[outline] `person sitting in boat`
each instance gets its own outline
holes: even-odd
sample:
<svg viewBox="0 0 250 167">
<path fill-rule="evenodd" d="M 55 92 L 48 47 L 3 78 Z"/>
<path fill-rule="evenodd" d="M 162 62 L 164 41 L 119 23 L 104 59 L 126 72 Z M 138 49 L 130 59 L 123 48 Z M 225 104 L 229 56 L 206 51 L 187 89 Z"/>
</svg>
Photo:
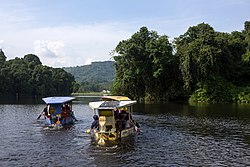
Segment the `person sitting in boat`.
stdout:
<svg viewBox="0 0 250 167">
<path fill-rule="evenodd" d="M 70 116 L 74 119 L 72 120 L 78 121 L 75 116 L 73 111 L 71 109 L 70 111 Z"/>
<path fill-rule="evenodd" d="M 47 117 L 48 117 L 48 106 L 47 106 L 43 109 L 43 113 L 42 114 Z"/>
<path fill-rule="evenodd" d="M 125 113 L 124 115 L 126 123 L 125 126 L 125 128 L 129 128 L 130 127 L 129 114 L 130 113 Z"/>
<path fill-rule="evenodd" d="M 99 117 L 96 115 L 93 116 L 94 121 L 92 122 L 91 129 L 95 129 L 99 130 Z"/>
<path fill-rule="evenodd" d="M 66 116 L 70 117 L 69 116 L 75 121 L 78 121 L 75 116 L 74 113 L 71 109 L 71 108 L 67 103 L 66 106 L 63 108 L 62 106 L 62 111 L 64 111 Z"/>
<path fill-rule="evenodd" d="M 124 116 L 121 112 L 119 113 L 118 113 L 116 121 L 116 129 L 120 131 L 121 130 L 126 128 L 126 121 Z"/>
<path fill-rule="evenodd" d="M 117 108 L 115 108 L 114 111 L 114 115 L 115 119 L 118 119 L 118 115 L 120 112 L 121 111 Z"/>
</svg>

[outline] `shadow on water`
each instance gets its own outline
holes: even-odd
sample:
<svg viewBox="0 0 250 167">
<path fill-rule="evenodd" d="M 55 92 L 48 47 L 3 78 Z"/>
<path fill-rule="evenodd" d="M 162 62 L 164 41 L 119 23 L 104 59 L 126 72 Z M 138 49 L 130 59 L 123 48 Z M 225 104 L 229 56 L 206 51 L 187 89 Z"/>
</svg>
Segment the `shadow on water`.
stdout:
<svg viewBox="0 0 250 167">
<path fill-rule="evenodd" d="M 25 96 L 15 97 L 17 96 L 12 96 L 4 95 L 6 96 L 1 95 L 0 98 L 0 104 L 41 104 L 45 102 L 42 101 L 42 97 L 37 97 Z"/>
<path fill-rule="evenodd" d="M 43 100 L 41 99 L 45 97 L 39 96 L 34 97 L 28 96 L 23 96 L 15 97 L 17 96 L 12 96 L 4 95 L 6 96 L 0 95 L 0 104 L 44 104 Z M 72 102 L 75 103 L 84 104 L 88 104 L 91 101 L 96 101 L 101 100 L 101 97 L 99 96 L 75 96 L 76 100 Z"/>
<path fill-rule="evenodd" d="M 102 166 L 250 166 L 250 105 L 245 105 L 221 104 L 205 105 L 195 104 L 191 105 L 183 103 L 155 104 L 136 104 L 134 107 L 134 113 L 133 118 L 141 124 L 143 132 L 139 135 L 132 136 L 121 141 L 112 146 L 106 147 L 101 147 L 96 145 L 89 134 L 84 133 L 86 129 L 89 129 L 92 122 L 93 111 L 88 105 L 88 101 L 94 101 L 99 100 L 99 97 L 76 97 L 73 107 L 75 115 L 78 120 L 77 123 L 67 128 L 53 131 L 44 129 L 42 120 L 35 120 L 44 107 L 44 103 L 38 97 L 38 102 L 25 99 L 21 102 L 15 103 L 6 102 L 7 99 L 1 99 L 0 110 L 1 120 L 0 141 L 0 166 L 80 166 L 91 166 L 95 167 Z"/>
<path fill-rule="evenodd" d="M 222 117 L 226 118 L 233 117 L 239 119 L 246 119 L 250 118 L 250 104 L 198 104 L 176 103 L 164 103 L 162 104 L 137 104 L 134 108 L 135 111 L 139 114 L 150 114 L 154 115 L 163 114 L 172 114 L 177 116 L 180 115 L 192 117 L 211 117 L 215 118 L 218 117 L 218 118 Z"/>
<path fill-rule="evenodd" d="M 250 145 L 250 105 L 220 104 L 213 104 L 209 105 L 205 104 L 194 104 L 190 105 L 185 103 L 167 103 L 163 104 L 138 104 L 134 107 L 135 119 L 142 125 L 143 135 L 139 136 L 143 145 L 139 142 L 136 146 L 146 150 L 151 150 L 151 154 L 150 153 L 144 154 L 144 159 L 148 155 L 155 153 L 155 158 L 165 157 L 164 153 L 168 154 L 165 160 L 169 166 L 178 164 L 181 165 L 199 165 L 203 166 L 204 164 L 211 165 L 232 165 L 243 166 L 249 163 L 250 157 L 248 157 Z M 151 161 L 149 165 L 158 165 L 162 162 L 159 160 L 155 162 Z"/>
</svg>

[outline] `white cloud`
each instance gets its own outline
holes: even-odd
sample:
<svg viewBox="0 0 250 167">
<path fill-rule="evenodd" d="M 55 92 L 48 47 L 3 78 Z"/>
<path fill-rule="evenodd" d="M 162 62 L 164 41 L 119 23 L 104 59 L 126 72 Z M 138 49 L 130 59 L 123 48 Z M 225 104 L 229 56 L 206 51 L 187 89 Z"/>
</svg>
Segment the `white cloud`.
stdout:
<svg viewBox="0 0 250 167">
<path fill-rule="evenodd" d="M 92 63 L 93 61 L 93 59 L 89 58 L 88 58 L 85 63 L 84 65 L 88 65 Z"/>
<path fill-rule="evenodd" d="M 4 40 L 0 40 L 0 49 L 4 49 Z"/>
<path fill-rule="evenodd" d="M 1 4 L 0 17 L 1 21 L 0 32 L 0 48 L 2 48 L 7 58 L 10 59 L 23 56 L 30 53 L 35 54 L 39 57 L 44 65 L 56 67 L 74 66 L 86 64 L 95 61 L 102 61 L 111 59 L 109 54 L 121 40 L 128 39 L 134 33 L 138 31 L 140 27 L 145 26 L 150 30 L 155 30 L 161 35 L 165 34 L 169 36 L 171 40 L 175 37 L 177 37 L 185 32 L 189 26 L 195 25 L 202 22 L 207 22 L 217 29 L 230 31 L 237 29 L 238 23 L 232 20 L 229 13 L 225 13 L 224 18 L 217 13 L 211 12 L 214 6 L 201 5 L 198 3 L 193 3 L 191 8 L 186 6 L 186 1 L 179 0 L 177 4 L 176 14 L 169 11 L 169 14 L 163 10 L 161 15 L 155 15 L 153 11 L 152 16 L 142 17 L 135 14 L 138 17 L 131 17 L 131 13 L 127 19 L 122 18 L 123 14 L 119 18 L 119 13 L 113 14 L 116 18 L 108 15 L 100 18 L 106 18 L 113 21 L 102 22 L 94 18 L 91 21 L 84 17 L 84 13 L 71 11 L 68 12 L 64 19 L 63 13 L 57 11 L 63 11 L 46 5 L 44 9 L 38 5 L 33 6 L 34 3 L 15 1 L 7 1 Z M 82 19 L 77 20 L 77 22 L 73 21 L 75 17 L 74 13 L 83 15 Z M 247 3 L 247 0 L 240 0 L 236 3 Z M 247 18 L 247 12 L 241 19 Z M 237 1 L 229 0 L 231 4 Z M 225 16 L 230 19 L 225 22 Z M 217 16 L 211 20 L 211 16 Z M 242 26 L 243 22 L 239 24 Z M 231 28 L 233 24 L 235 27 Z M 217 25 L 223 25 L 220 27 Z M 155 14 L 162 12 L 160 11 Z M 224 1 L 219 1 L 223 3 Z"/>
<path fill-rule="evenodd" d="M 33 45 L 34 47 L 34 52 L 37 56 L 38 55 L 45 57 L 52 58 L 56 58 L 57 56 L 55 52 L 54 51 L 53 52 L 54 48 L 50 46 L 54 44 L 52 43 L 56 43 L 57 42 L 52 42 L 39 40 L 35 40 Z"/>
<path fill-rule="evenodd" d="M 77 26 L 47 27 L 43 28 L 38 28 L 26 29 L 18 31 L 13 31 L 10 33 L 0 34 L 3 39 L 6 39 L 5 46 L 9 46 L 4 48 L 5 54 L 9 59 L 16 57 L 21 57 L 25 55 L 30 53 L 35 54 L 40 58 L 41 62 L 45 65 L 56 67 L 82 65 L 90 62 L 90 58 L 93 61 L 102 61 L 110 59 L 109 53 L 115 48 L 118 42 L 130 36 L 132 34 L 129 32 L 123 32 L 108 24 L 104 25 L 96 24 L 97 25 Z"/>
</svg>

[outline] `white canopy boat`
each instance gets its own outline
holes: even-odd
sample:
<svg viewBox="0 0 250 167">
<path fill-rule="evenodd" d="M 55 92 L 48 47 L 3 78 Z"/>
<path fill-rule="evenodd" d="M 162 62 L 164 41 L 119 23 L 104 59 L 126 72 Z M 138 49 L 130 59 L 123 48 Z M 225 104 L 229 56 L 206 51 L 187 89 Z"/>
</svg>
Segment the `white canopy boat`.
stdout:
<svg viewBox="0 0 250 167">
<path fill-rule="evenodd" d="M 89 103 L 89 106 L 93 109 L 94 115 L 97 115 L 99 119 L 99 127 L 95 129 L 94 130 L 94 135 L 99 145 L 103 145 L 108 141 L 114 141 L 131 135 L 136 133 L 139 129 L 139 124 L 135 121 L 132 119 L 133 105 L 137 103 L 136 102 L 124 96 L 102 96 L 102 101 L 92 102 Z"/>
</svg>

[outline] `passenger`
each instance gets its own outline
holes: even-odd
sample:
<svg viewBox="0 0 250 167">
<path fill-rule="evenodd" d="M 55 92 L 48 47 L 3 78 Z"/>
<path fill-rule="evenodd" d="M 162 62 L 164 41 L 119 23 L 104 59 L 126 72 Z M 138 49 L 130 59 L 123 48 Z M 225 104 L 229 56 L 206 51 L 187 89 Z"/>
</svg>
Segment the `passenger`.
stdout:
<svg viewBox="0 0 250 167">
<path fill-rule="evenodd" d="M 93 116 L 94 121 L 92 122 L 91 129 L 95 129 L 99 130 L 99 117 L 96 115 Z"/>
<path fill-rule="evenodd" d="M 129 114 L 130 113 L 126 113 L 125 116 L 125 123 L 126 121 L 125 125 L 126 123 L 125 128 L 129 128 L 130 127 Z"/>
<path fill-rule="evenodd" d="M 118 115 L 120 112 L 121 111 L 117 108 L 115 108 L 114 111 L 114 115 L 115 119 L 118 119 Z"/>
<path fill-rule="evenodd" d="M 65 122 L 66 120 L 66 119 L 68 116 L 65 105 L 61 105 L 62 116 L 62 120 L 63 118 Z"/>
<path fill-rule="evenodd" d="M 46 116 L 48 115 L 48 107 L 46 106 L 43 110 L 43 115 Z"/>
<path fill-rule="evenodd" d="M 116 121 L 117 125 L 116 126 L 118 127 L 115 127 L 119 130 L 125 129 L 126 127 L 126 121 L 124 115 L 122 113 L 118 113 L 117 120 Z"/>
<path fill-rule="evenodd" d="M 75 116 L 73 111 L 71 109 L 70 111 L 70 116 L 71 116 L 73 120 L 78 121 Z"/>
</svg>

